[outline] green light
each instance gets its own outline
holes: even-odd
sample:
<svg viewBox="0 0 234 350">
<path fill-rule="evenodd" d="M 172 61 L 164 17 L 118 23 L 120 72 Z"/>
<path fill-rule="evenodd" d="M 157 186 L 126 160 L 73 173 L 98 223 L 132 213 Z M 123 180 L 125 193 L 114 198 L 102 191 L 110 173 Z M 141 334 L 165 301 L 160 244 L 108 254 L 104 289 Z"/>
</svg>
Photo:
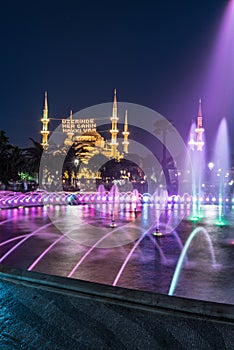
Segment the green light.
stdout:
<svg viewBox="0 0 234 350">
<path fill-rule="evenodd" d="M 194 216 L 190 217 L 190 220 L 194 222 L 196 222 L 200 220 L 200 217 L 198 216 Z"/>
<path fill-rule="evenodd" d="M 164 235 L 160 232 L 153 232 L 152 235 L 155 236 L 161 236 Z"/>
<path fill-rule="evenodd" d="M 225 221 L 220 219 L 221 220 L 216 221 L 215 225 L 216 224 L 218 226 L 225 226 L 226 224 L 226 222 Z"/>
<path fill-rule="evenodd" d="M 18 174 L 21 179 L 21 180 L 25 180 L 30 181 L 33 179 L 33 176 L 27 172 L 18 172 Z"/>
</svg>

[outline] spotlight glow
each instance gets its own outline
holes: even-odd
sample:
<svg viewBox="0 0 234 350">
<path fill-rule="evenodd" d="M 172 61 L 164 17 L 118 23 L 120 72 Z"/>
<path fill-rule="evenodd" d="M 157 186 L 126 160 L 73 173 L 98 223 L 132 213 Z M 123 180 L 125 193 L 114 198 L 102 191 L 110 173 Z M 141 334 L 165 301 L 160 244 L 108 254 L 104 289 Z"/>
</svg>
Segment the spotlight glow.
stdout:
<svg viewBox="0 0 234 350">
<path fill-rule="evenodd" d="M 204 87 L 205 88 L 204 95 L 206 102 L 208 113 L 213 118 L 219 118 L 223 116 L 231 117 L 231 113 L 233 106 L 234 73 L 234 59 L 233 61 L 234 53 L 234 0 L 230 0 L 225 9 L 223 19 L 218 33 L 216 41 L 206 68 L 207 75 L 205 76 Z"/>
</svg>

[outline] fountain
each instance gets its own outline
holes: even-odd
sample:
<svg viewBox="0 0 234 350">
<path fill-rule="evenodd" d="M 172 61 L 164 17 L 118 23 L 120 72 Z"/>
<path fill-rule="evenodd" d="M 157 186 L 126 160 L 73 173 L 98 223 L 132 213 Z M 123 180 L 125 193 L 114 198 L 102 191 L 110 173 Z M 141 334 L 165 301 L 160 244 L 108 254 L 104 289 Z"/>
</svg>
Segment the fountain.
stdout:
<svg viewBox="0 0 234 350">
<path fill-rule="evenodd" d="M 108 229 L 109 216 L 104 217 L 101 223 L 95 220 L 96 212 L 92 210 L 94 203 L 91 207 L 81 206 L 72 207 L 65 205 L 56 205 L 9 209 L 1 210 L 1 222 L 0 229 L 5 231 L 6 238 L 2 238 L 1 247 L 2 254 L 0 262 L 9 266 L 17 266 L 24 269 L 62 275 L 71 278 L 78 278 L 130 288 L 143 289 L 166 293 L 170 290 L 169 295 L 173 295 L 184 263 L 187 271 L 190 267 L 194 270 L 201 262 L 200 257 L 195 266 L 190 264 L 190 259 L 187 255 L 192 241 L 199 233 L 203 233 L 208 245 L 210 252 L 203 257 L 209 266 L 216 266 L 215 258 L 221 266 L 228 263 L 223 263 L 216 245 L 212 244 L 210 236 L 210 225 L 206 228 L 198 227 L 188 236 L 183 232 L 187 224 L 191 228 L 193 227 L 189 223 L 190 209 L 184 220 L 174 229 L 174 221 L 179 221 L 180 212 L 184 209 L 180 206 L 173 209 L 162 208 L 159 216 L 155 214 L 155 205 L 144 203 L 139 216 L 135 217 L 134 213 L 124 211 L 117 215 L 117 227 Z M 89 236 L 86 226 L 86 244 L 79 243 L 81 227 L 79 221 L 71 223 L 69 230 L 64 219 L 66 214 L 71 208 L 78 209 L 79 216 L 88 214 L 87 219 L 90 223 L 95 222 L 95 227 L 105 227 L 100 235 L 97 230 L 90 231 Z M 59 223 L 66 226 L 66 234 L 62 234 L 55 226 Z M 53 217 L 53 222 L 49 221 L 47 215 L 43 225 L 41 224 L 42 212 Z M 210 300 L 215 297 L 215 291 L 207 290 L 206 299 Z M 154 229 L 157 222 L 161 236 L 154 236 Z M 155 284 L 161 274 L 164 281 L 163 285 Z M 140 273 L 141 278 L 135 280 L 134 275 Z M 27 249 L 27 259 L 21 259 Z M 112 262 L 112 265 L 106 264 L 109 258 Z M 120 244 L 116 244 L 117 240 L 122 240 Z M 223 301 L 225 299 L 226 291 L 224 291 Z M 58 263 L 53 264 L 55 258 Z M 11 230 L 14 226 L 16 231 Z M 33 230 L 28 229 L 34 226 Z"/>
<path fill-rule="evenodd" d="M 106 192 L 105 188 L 103 184 L 100 184 L 98 187 L 96 199 L 97 201 L 104 202 L 106 201 Z"/>
<path fill-rule="evenodd" d="M 187 252 L 192 241 L 199 232 L 203 233 L 205 236 L 208 242 L 212 261 L 212 267 L 216 266 L 216 260 L 213 247 L 212 242 L 208 233 L 205 229 L 201 227 L 197 227 L 189 236 L 183 249 L 178 260 L 174 274 L 171 283 L 169 290 L 168 295 L 173 295 L 176 288 L 177 284 L 183 265 L 184 261 L 187 257 L 186 256 Z"/>
<path fill-rule="evenodd" d="M 119 199 L 119 193 L 118 186 L 114 183 L 109 193 L 108 200 L 112 203 L 111 210 L 111 222 L 110 227 L 114 228 L 115 226 L 116 228 L 115 215 L 115 204 Z"/>
<path fill-rule="evenodd" d="M 218 216 L 217 225 L 224 225 L 225 223 L 224 218 L 226 205 L 229 200 L 229 180 L 228 182 L 229 176 L 230 162 L 229 155 L 230 155 L 228 139 L 228 135 L 226 119 L 224 117 L 220 124 L 217 134 L 214 151 L 214 159 L 213 164 L 214 162 L 213 175 L 213 181 L 217 188 L 218 208 Z"/>
<path fill-rule="evenodd" d="M 170 196 L 159 186 L 154 193 L 141 194 L 135 189 L 130 192 L 120 192 L 115 182 L 108 193 L 103 185 L 99 185 L 97 192 L 54 193 L 43 191 L 24 193 L 5 192 L 0 195 L 1 214 L 0 231 L 5 233 L 2 237 L 0 262 L 9 266 L 15 266 L 32 271 L 36 271 L 76 278 L 128 288 L 148 290 L 173 295 L 178 284 L 180 287 L 176 294 L 179 295 L 187 275 L 181 273 L 184 265 L 186 272 L 199 270 L 202 258 L 207 266 L 216 267 L 218 262 L 221 271 L 231 264 L 231 259 L 225 258 L 224 251 L 233 244 L 234 239 L 229 231 L 228 238 L 225 232 L 214 230 L 216 221 L 223 220 L 224 216 L 227 222 L 234 223 L 233 211 L 224 209 L 233 204 L 229 193 L 229 202 L 226 201 L 227 178 L 216 175 L 215 180 L 218 184 L 221 201 L 207 202 L 207 194 L 202 193 L 203 187 L 201 178 L 196 179 L 196 189 L 199 194 L 199 208 L 204 214 L 200 222 L 201 226 L 196 227 L 197 223 L 191 220 L 195 204 L 190 193 Z M 194 255 L 192 265 L 189 253 L 193 242 L 198 233 L 203 233 L 209 253 L 196 260 Z M 216 300 L 216 292 L 212 290 L 218 269 L 209 270 L 209 280 L 206 292 L 202 297 L 208 300 Z M 228 169 L 228 164 L 223 158 L 218 162 L 219 155 L 217 147 L 213 162 L 224 169 Z M 226 290 L 218 286 L 222 301 L 234 302 Z M 217 137 L 217 145 L 224 137 L 225 125 L 222 121 Z M 27 259 L 21 259 L 27 249 Z M 201 277 L 201 283 L 206 283 L 205 276 Z M 216 193 L 212 193 L 208 198 L 213 199 Z M 163 284 L 156 282 L 163 279 Z M 184 281 L 180 284 L 181 275 Z M 215 164 L 211 171 L 216 169 Z M 195 168 L 193 173 L 198 174 Z M 193 291 L 189 297 L 193 297 Z M 56 265 L 52 262 L 57 261 Z"/>
</svg>

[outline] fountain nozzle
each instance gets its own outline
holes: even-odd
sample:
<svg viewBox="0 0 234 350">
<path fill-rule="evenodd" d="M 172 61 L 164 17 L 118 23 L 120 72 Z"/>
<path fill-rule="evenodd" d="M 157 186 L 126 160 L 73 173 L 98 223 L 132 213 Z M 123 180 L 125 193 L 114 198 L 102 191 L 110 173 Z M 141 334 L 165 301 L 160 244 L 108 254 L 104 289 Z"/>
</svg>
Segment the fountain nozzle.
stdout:
<svg viewBox="0 0 234 350">
<path fill-rule="evenodd" d="M 112 220 L 111 224 L 110 225 L 111 228 L 113 228 L 117 226 L 115 222 L 115 220 Z"/>
</svg>

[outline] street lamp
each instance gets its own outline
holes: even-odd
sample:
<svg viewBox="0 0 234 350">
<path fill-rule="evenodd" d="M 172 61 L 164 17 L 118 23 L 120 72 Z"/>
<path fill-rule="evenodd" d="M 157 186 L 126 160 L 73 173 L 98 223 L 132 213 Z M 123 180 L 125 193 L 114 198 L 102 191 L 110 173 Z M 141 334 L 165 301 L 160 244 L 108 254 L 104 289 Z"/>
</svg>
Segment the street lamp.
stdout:
<svg viewBox="0 0 234 350">
<path fill-rule="evenodd" d="M 76 168 L 77 168 L 77 167 L 79 164 L 79 159 L 76 158 L 74 161 L 74 164 Z"/>
<path fill-rule="evenodd" d="M 79 164 L 79 159 L 75 158 L 74 162 L 75 170 L 74 178 L 75 182 L 74 180 L 75 186 L 76 188 L 77 186 L 77 168 Z"/>
<path fill-rule="evenodd" d="M 209 162 L 208 165 L 209 170 L 212 171 L 214 167 L 214 163 L 213 162 Z"/>
</svg>

